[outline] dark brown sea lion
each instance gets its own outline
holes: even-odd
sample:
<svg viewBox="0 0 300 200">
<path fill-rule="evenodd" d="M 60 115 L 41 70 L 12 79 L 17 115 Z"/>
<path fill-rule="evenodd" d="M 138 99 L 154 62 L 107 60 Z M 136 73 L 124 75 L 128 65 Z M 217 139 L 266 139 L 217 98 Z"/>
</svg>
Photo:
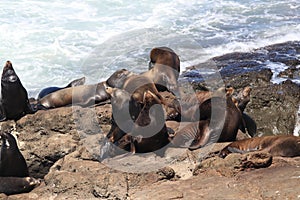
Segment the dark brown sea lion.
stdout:
<svg viewBox="0 0 300 200">
<path fill-rule="evenodd" d="M 0 177 L 0 193 L 5 193 L 3 194 L 10 195 L 24 193 L 29 192 L 37 186 L 40 185 L 41 181 L 37 179 L 30 177 Z"/>
<path fill-rule="evenodd" d="M 108 141 L 101 150 L 101 156 L 104 157 L 117 155 L 125 151 L 135 153 L 145 153 L 159 150 L 169 143 L 169 138 L 166 127 L 164 123 L 164 114 L 162 109 L 153 108 L 153 104 L 160 104 L 161 102 L 154 93 L 148 90 L 145 91 L 142 103 L 143 105 L 137 116 L 136 120 L 133 120 L 128 111 L 129 101 L 132 99 L 130 93 L 125 90 L 116 88 L 107 88 L 107 92 L 111 94 L 111 100 L 113 113 L 112 114 L 112 124 L 111 129 L 107 135 Z"/>
<path fill-rule="evenodd" d="M 242 115 L 241 113 L 232 101 L 230 97 L 213 97 L 203 102 L 199 107 L 200 115 L 199 121 L 191 122 L 186 122 L 187 124 L 181 129 L 173 132 L 175 136 L 172 143 L 178 146 L 188 146 L 190 150 L 194 150 L 200 148 L 209 143 L 235 141 L 237 133 L 239 128 L 242 123 Z"/>
<path fill-rule="evenodd" d="M 106 91 L 110 96 L 111 103 L 112 107 L 112 118 L 111 116 L 112 122 L 111 128 L 106 137 L 110 140 L 108 141 L 113 143 L 117 141 L 127 133 L 125 132 L 129 132 L 133 129 L 134 124 L 133 120 L 134 116 L 131 116 L 129 110 L 129 103 L 131 99 L 131 98 L 130 94 L 126 91 L 122 89 L 116 88 L 106 87 Z"/>
<path fill-rule="evenodd" d="M 178 76 L 180 72 L 180 60 L 177 54 L 171 49 L 167 47 L 155 47 L 157 48 L 153 48 L 150 53 L 150 57 L 149 70 L 157 64 L 160 64 L 171 67 L 172 68 L 178 72 Z"/>
<path fill-rule="evenodd" d="M 222 142 L 235 141 L 238 130 L 241 129 L 245 134 L 245 129 L 243 123 L 242 114 L 232 101 L 231 98 L 227 96 L 226 98 L 218 97 L 213 97 L 205 101 L 199 106 L 200 114 L 200 120 L 210 120 L 210 126 L 214 128 L 221 128 L 221 133 L 218 142 Z"/>
<path fill-rule="evenodd" d="M 149 66 L 149 70 L 141 74 L 144 76 L 146 76 L 152 80 L 155 84 L 158 90 L 159 91 L 163 91 L 168 90 L 176 93 L 178 89 L 177 82 L 179 76 L 180 70 L 180 61 L 178 55 L 171 49 L 167 47 L 159 47 L 152 49 L 150 53 L 150 64 L 153 64 L 153 66 Z"/>
<path fill-rule="evenodd" d="M 0 177 L 27 177 L 30 175 L 29 174 L 26 162 L 23 156 L 19 150 L 15 139 L 13 135 L 12 135 L 8 132 L 0 132 L 0 134 L 2 142 L 1 152 L 0 163 Z"/>
<path fill-rule="evenodd" d="M 255 151 L 260 151 L 267 152 L 274 156 L 291 157 L 293 157 L 300 156 L 300 137 L 295 136 L 291 135 L 278 135 L 276 136 L 268 136 L 251 138 L 233 142 L 224 148 L 220 153 L 220 157 L 226 157 L 228 154 L 233 153 L 243 153 Z"/>
<path fill-rule="evenodd" d="M 67 85 L 68 86 L 62 87 L 49 87 L 42 89 L 38 95 L 38 99 L 40 99 L 47 95 L 51 93 L 65 88 L 79 86 L 79 85 L 83 85 L 85 82 L 85 77 L 84 77 L 74 80 Z"/>
<path fill-rule="evenodd" d="M 47 95 L 38 101 L 38 103 L 37 107 L 40 109 L 47 109 L 61 107 L 69 105 L 70 105 L 90 106 L 98 103 L 107 101 L 109 98 L 109 94 L 107 94 L 105 89 L 106 85 L 105 81 L 100 83 L 91 85 L 83 85 L 72 87 L 67 88 L 56 91 Z"/>
<path fill-rule="evenodd" d="M 4 67 L 2 75 L 1 84 L 1 106 L 0 121 L 9 120 L 17 120 L 24 116 L 26 114 L 34 113 L 35 112 L 29 103 L 27 91 L 26 90 L 23 86 L 19 78 L 15 72 L 13 68 L 11 61 L 7 61 L 5 66 Z"/>
</svg>

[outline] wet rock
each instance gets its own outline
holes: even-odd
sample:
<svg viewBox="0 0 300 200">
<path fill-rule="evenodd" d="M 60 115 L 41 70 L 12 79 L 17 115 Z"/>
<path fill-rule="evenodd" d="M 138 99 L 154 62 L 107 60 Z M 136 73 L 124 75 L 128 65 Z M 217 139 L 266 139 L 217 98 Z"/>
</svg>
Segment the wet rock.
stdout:
<svg viewBox="0 0 300 200">
<path fill-rule="evenodd" d="M 249 53 L 236 52 L 213 58 L 206 62 L 198 65 L 187 68 L 188 70 L 182 74 L 180 81 L 188 81 L 193 85 L 195 89 L 200 89 L 205 86 L 214 91 L 218 86 L 231 85 L 238 91 L 247 86 L 252 86 L 251 99 L 245 111 L 253 117 L 257 124 L 259 135 L 292 134 L 295 127 L 296 119 L 296 115 L 299 108 L 300 90 L 300 85 L 293 81 L 297 79 L 299 83 L 299 66 L 300 60 L 299 56 L 300 46 L 300 41 L 295 41 L 272 45 L 255 50 Z M 272 73 L 272 67 L 273 64 L 283 66 L 280 72 Z M 207 76 L 203 79 L 205 69 L 208 71 L 214 70 L 215 74 Z M 286 78 L 278 84 L 273 81 L 279 78 Z"/>
</svg>

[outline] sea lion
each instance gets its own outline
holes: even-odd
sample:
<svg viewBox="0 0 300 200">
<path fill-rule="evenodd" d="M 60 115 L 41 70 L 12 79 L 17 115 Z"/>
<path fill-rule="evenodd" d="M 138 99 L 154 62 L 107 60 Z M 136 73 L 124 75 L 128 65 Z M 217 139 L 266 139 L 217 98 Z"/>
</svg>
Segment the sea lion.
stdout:
<svg viewBox="0 0 300 200">
<path fill-rule="evenodd" d="M 111 138 L 110 141 L 113 142 L 119 139 L 121 134 L 122 137 L 125 132 L 131 132 L 132 134 L 137 133 L 141 136 L 140 132 L 146 133 L 146 130 L 143 130 L 143 127 L 148 126 L 162 126 L 164 122 L 164 113 L 162 108 L 160 99 L 154 94 L 151 91 L 147 90 L 144 93 L 143 101 L 141 103 L 142 106 L 140 111 L 138 112 L 136 116 L 131 115 L 129 109 L 131 101 L 133 101 L 130 94 L 126 90 L 115 88 L 111 88 L 109 87 L 105 90 L 111 95 L 112 113 L 112 126 L 111 130 L 108 134 L 108 138 Z M 115 127 L 119 128 L 118 134 L 113 134 Z M 155 127 L 151 127 L 151 131 L 155 131 Z"/>
<path fill-rule="evenodd" d="M 179 76 L 180 70 L 180 61 L 178 55 L 171 49 L 167 47 L 156 47 L 158 48 L 153 48 L 150 53 L 150 57 L 149 70 L 141 74 L 144 76 L 146 76 L 152 80 L 155 84 L 158 91 L 163 91 L 167 90 L 176 93 L 178 89 L 177 82 Z"/>
<path fill-rule="evenodd" d="M 12 135 L 8 132 L 0 132 L 0 134 L 2 142 L 1 152 L 0 163 L 0 177 L 25 177 L 29 176 L 29 174 L 26 162 L 23 156 L 19 150 L 15 139 L 13 135 Z"/>
<path fill-rule="evenodd" d="M 191 150 L 194 150 L 202 147 L 209 143 L 220 142 L 224 142 L 235 141 L 237 133 L 239 128 L 242 123 L 242 115 L 238 109 L 232 101 L 230 97 L 213 97 L 203 102 L 199 107 L 200 114 L 199 121 L 190 122 L 186 122 L 187 125 L 184 125 L 181 129 L 173 131 L 175 135 L 171 142 L 176 146 L 187 147 Z M 169 122 L 167 120 L 167 128 Z"/>
<path fill-rule="evenodd" d="M 39 109 L 47 109 L 61 107 L 73 104 L 74 105 L 79 105 L 84 107 L 107 101 L 109 98 L 109 94 L 107 94 L 105 88 L 106 88 L 106 84 L 105 82 L 101 82 L 97 84 L 87 85 L 83 85 L 62 89 L 49 94 L 39 100 L 36 106 Z"/>
<path fill-rule="evenodd" d="M 7 61 L 3 69 L 2 77 L 1 82 L 1 93 L 2 97 L 1 102 L 1 108 L 0 121 L 9 120 L 17 120 L 27 114 L 31 114 L 35 112 L 35 111 L 31 106 L 28 99 L 28 95 L 26 90 L 23 86 L 19 78 L 15 72 L 13 68 L 11 61 Z"/>
<path fill-rule="evenodd" d="M 71 82 L 66 86 L 64 87 L 49 87 L 42 89 L 38 95 L 38 99 L 40 99 L 47 95 L 51 93 L 65 88 L 77 86 L 82 85 L 85 83 L 85 77 L 81 77 L 83 78 L 76 79 Z"/>
<path fill-rule="evenodd" d="M 293 157 L 300 156 L 300 137 L 291 135 L 277 135 L 275 136 L 268 136 L 251 138 L 233 142 L 220 151 L 220 157 L 226 157 L 228 154 L 233 153 L 243 153 L 255 151 L 260 151 L 267 152 L 274 156 L 289 157 Z"/>
<path fill-rule="evenodd" d="M 0 193 L 5 193 L 3 194 L 10 195 L 24 193 L 29 192 L 37 186 L 40 185 L 41 181 L 38 179 L 37 179 L 30 177 L 0 177 Z"/>
<path fill-rule="evenodd" d="M 111 128 L 109 132 L 106 137 L 110 140 L 109 141 L 113 143 L 117 141 L 127 133 L 125 132 L 130 132 L 134 125 L 133 119 L 136 117 L 130 115 L 129 110 L 129 103 L 131 99 L 131 98 L 130 94 L 126 91 L 122 89 L 116 88 L 106 87 L 106 91 L 110 96 L 111 103 L 112 107 Z"/>
<path fill-rule="evenodd" d="M 178 76 L 180 72 L 180 60 L 178 56 L 171 48 L 165 47 L 156 47 L 151 50 L 150 55 L 149 70 L 153 68 L 156 64 L 159 64 L 171 67 L 172 68 L 178 72 Z"/>
<path fill-rule="evenodd" d="M 108 86 L 115 88 L 123 89 L 128 92 L 131 96 L 130 104 L 129 106 L 130 114 L 133 118 L 134 121 L 142 109 L 144 98 L 144 93 L 147 91 L 151 92 L 154 95 L 160 100 L 162 104 L 164 104 L 164 100 L 162 96 L 161 96 L 152 80 L 145 76 L 132 73 L 125 69 L 122 69 L 115 72 L 108 78 L 106 82 Z"/>
<path fill-rule="evenodd" d="M 157 151 L 159 150 L 169 143 L 169 138 L 166 127 L 164 123 L 164 114 L 162 109 L 153 108 L 153 104 L 160 104 L 161 102 L 154 93 L 148 90 L 145 91 L 142 103 L 143 106 L 134 121 L 129 114 L 129 101 L 132 99 L 130 93 L 125 90 L 116 88 L 107 88 L 107 92 L 112 96 L 111 100 L 113 113 L 112 114 L 112 124 L 111 129 L 107 135 L 108 141 L 101 150 L 101 157 L 104 158 L 108 156 L 114 156 L 124 152 L 125 151 L 135 153 L 143 153 Z M 122 117 L 119 120 L 118 117 Z"/>
</svg>

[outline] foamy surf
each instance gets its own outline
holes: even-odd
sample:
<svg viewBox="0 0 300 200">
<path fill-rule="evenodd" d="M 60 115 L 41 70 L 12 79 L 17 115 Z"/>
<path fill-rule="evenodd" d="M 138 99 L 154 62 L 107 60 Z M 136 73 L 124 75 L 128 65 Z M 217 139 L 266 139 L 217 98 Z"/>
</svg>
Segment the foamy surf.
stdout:
<svg viewBox="0 0 300 200">
<path fill-rule="evenodd" d="M 299 40 L 300 24 L 299 26 L 300 12 L 298 0 L 294 0 L 270 2 L 266 0 L 254 1 L 230 0 L 204 1 L 192 0 L 188 2 L 180 0 L 168 2 L 158 0 L 134 1 L 110 0 L 98 1 L 94 0 L 88 1 L 45 1 L 5 0 L 0 2 L 0 27 L 1 31 L 0 40 L 0 61 L 4 64 L 6 60 L 12 61 L 16 71 L 20 77 L 30 96 L 35 97 L 42 88 L 50 86 L 63 86 L 75 78 L 86 76 L 88 83 L 94 83 L 105 79 L 118 68 L 127 68 L 137 72 L 147 69 L 149 52 L 155 46 L 169 46 L 179 55 L 182 62 L 182 68 L 202 62 L 212 57 L 236 51 L 246 52 L 264 46 L 289 40 Z"/>
</svg>

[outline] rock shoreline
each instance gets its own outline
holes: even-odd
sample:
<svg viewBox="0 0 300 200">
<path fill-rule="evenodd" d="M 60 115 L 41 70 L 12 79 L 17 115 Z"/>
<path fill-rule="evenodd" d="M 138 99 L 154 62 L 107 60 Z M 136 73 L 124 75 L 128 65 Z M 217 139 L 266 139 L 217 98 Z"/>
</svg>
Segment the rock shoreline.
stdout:
<svg viewBox="0 0 300 200">
<path fill-rule="evenodd" d="M 2 130 L 12 128 L 19 141 L 19 147 L 27 162 L 30 175 L 34 177 L 43 179 L 43 183 L 29 193 L 8 196 L 1 194 L 0 199 L 148 199 L 295 199 L 300 198 L 299 180 L 300 174 L 300 158 L 282 158 L 260 153 L 232 154 L 224 159 L 214 156 L 214 152 L 218 151 L 229 143 L 222 143 L 210 145 L 192 152 L 186 149 L 169 148 L 166 153 L 165 160 L 151 153 L 147 156 L 135 155 L 113 159 L 112 162 L 122 160 L 120 168 L 113 168 L 105 162 L 101 163 L 96 159 L 100 151 L 99 142 L 110 129 L 111 105 L 107 104 L 99 107 L 82 108 L 77 106 L 59 108 L 45 111 L 41 110 L 34 114 L 27 115 L 17 121 L 7 121 L 0 124 Z M 250 53 L 233 53 L 218 57 L 212 59 L 221 70 L 222 80 L 239 90 L 246 86 L 252 86 L 251 99 L 246 111 L 256 122 L 258 126 L 258 135 L 281 134 L 293 134 L 300 98 L 300 85 L 288 80 L 278 84 L 272 83 L 273 72 L 261 64 L 267 60 L 283 63 L 289 68 L 277 76 L 297 78 L 299 74 L 300 54 L 300 42 L 288 42 L 262 48 Z M 192 83 L 195 89 L 205 86 L 197 75 L 199 66 L 204 64 L 200 64 L 181 74 L 182 80 L 197 81 Z M 129 167 L 133 162 L 138 166 L 146 163 L 149 169 L 144 168 L 145 173 L 135 171 L 135 166 Z M 150 167 L 167 160 L 162 167 L 151 169 Z M 132 170 L 122 172 L 123 168 Z"/>
</svg>

